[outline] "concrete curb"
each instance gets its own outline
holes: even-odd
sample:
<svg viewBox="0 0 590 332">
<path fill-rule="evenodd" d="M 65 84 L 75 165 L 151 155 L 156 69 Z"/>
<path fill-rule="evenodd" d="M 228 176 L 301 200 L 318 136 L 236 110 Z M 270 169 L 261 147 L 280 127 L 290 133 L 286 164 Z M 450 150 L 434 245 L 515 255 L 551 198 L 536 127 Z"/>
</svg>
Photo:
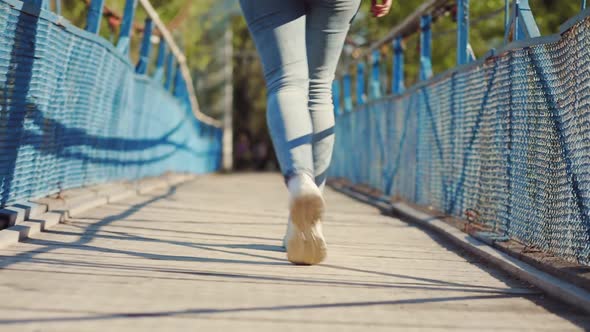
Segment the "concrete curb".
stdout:
<svg viewBox="0 0 590 332">
<path fill-rule="evenodd" d="M 561 301 L 590 313 L 590 292 L 542 271 L 526 263 L 498 250 L 441 220 L 426 213 L 417 210 L 403 203 L 392 203 L 339 186 L 331 185 L 332 189 L 354 198 L 365 203 L 372 205 L 390 213 L 394 213 L 401 216 L 405 221 L 413 223 L 435 232 L 464 250 L 507 272 L 516 277 L 537 287 L 549 295 Z"/>
<path fill-rule="evenodd" d="M 0 231 L 0 248 L 13 245 L 54 226 L 69 218 L 74 217 L 94 208 L 151 192 L 160 189 L 168 188 L 196 178 L 196 175 L 186 174 L 167 174 L 158 177 L 141 179 L 135 182 L 121 182 L 97 185 L 90 187 L 67 190 L 58 195 L 54 195 L 29 202 L 19 203 L 0 209 L 0 227 L 5 228 Z"/>
</svg>

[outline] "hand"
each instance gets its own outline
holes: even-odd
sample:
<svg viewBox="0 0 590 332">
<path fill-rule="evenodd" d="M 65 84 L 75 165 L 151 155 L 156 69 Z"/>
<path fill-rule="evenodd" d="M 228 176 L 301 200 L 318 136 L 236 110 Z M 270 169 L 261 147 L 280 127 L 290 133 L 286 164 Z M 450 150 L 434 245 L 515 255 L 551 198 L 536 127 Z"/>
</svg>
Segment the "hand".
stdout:
<svg viewBox="0 0 590 332">
<path fill-rule="evenodd" d="M 377 18 L 382 17 L 388 14 L 391 8 L 392 2 L 392 0 L 371 0 L 371 11 L 373 16 Z"/>
</svg>

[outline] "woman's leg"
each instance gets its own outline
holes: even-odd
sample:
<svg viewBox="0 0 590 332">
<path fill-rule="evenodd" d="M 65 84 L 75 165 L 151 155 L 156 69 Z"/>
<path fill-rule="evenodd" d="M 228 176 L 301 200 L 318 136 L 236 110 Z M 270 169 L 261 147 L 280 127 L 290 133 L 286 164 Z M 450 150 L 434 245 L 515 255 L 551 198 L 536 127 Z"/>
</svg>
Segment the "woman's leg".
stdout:
<svg viewBox="0 0 590 332">
<path fill-rule="evenodd" d="M 314 182 L 314 169 L 311 143 L 313 138 L 311 117 L 308 108 L 308 92 L 309 84 L 306 45 L 306 3 L 302 0 L 240 0 L 244 15 L 262 60 L 267 88 L 267 119 L 275 150 L 290 193 L 290 217 L 288 231 L 285 239 L 288 260 L 298 264 L 317 264 L 326 257 L 326 246 L 319 222 L 324 206 L 322 194 Z"/>
<path fill-rule="evenodd" d="M 360 0 L 308 0 L 309 7 L 306 24 L 307 36 L 307 56 L 309 64 L 309 98 L 308 105 L 313 127 L 313 158 L 316 184 L 322 189 L 325 183 L 327 172 L 331 161 L 334 142 L 334 119 L 332 93 L 332 83 L 340 56 L 350 24 L 360 5 Z"/>
<path fill-rule="evenodd" d="M 300 0 L 240 0 L 241 7 L 261 58 L 267 87 L 267 121 L 276 153 L 283 174 L 287 180 L 295 174 L 306 174 L 314 178 L 312 151 L 312 122 L 307 108 L 309 79 L 305 39 L 306 11 L 304 2 Z"/>
</svg>

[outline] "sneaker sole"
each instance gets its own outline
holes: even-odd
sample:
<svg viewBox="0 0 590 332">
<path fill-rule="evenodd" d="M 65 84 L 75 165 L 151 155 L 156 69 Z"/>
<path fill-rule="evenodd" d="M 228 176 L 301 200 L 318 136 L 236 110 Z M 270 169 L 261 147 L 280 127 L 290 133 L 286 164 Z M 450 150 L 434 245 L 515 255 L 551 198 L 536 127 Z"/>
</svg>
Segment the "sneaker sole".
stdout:
<svg viewBox="0 0 590 332">
<path fill-rule="evenodd" d="M 324 260 L 327 255 L 327 247 L 321 229 L 317 225 L 323 213 L 325 204 L 321 196 L 311 195 L 305 195 L 294 200 L 290 209 L 293 226 L 296 228 L 291 237 L 287 242 L 287 256 L 288 260 L 295 264 L 304 265 L 312 265 L 317 264 Z"/>
</svg>

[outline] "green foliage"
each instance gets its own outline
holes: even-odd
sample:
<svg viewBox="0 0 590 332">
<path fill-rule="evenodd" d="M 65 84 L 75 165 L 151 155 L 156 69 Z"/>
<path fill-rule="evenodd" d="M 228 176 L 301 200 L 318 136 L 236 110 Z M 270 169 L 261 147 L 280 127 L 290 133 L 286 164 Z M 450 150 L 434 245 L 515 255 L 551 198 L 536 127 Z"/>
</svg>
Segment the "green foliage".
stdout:
<svg viewBox="0 0 590 332">
<path fill-rule="evenodd" d="M 245 61 L 237 59 L 235 63 L 235 99 L 236 118 L 242 120 L 237 124 L 238 128 L 248 128 L 252 131 L 257 132 L 264 129 L 265 97 L 260 67 L 257 61 Z M 490 49 L 501 47 L 504 41 L 504 0 L 471 0 L 470 5 L 470 15 L 472 23 L 470 33 L 470 42 L 476 57 L 483 57 Z M 349 36 L 354 40 L 364 40 L 364 45 L 368 45 L 384 36 L 395 26 L 400 23 L 423 2 L 423 0 L 394 1 L 392 10 L 389 16 L 379 19 L 373 19 L 369 14 L 370 1 L 363 1 L 361 9 L 352 26 Z M 456 63 L 456 22 L 450 13 L 436 20 L 433 26 L 433 69 L 436 74 L 454 67 Z M 580 8 L 580 0 L 553 1 L 549 0 L 529 0 L 541 31 L 545 35 L 557 32 L 561 24 L 578 13 Z M 406 86 L 410 86 L 416 82 L 419 74 L 419 36 L 417 32 L 404 40 L 405 52 L 405 68 Z M 386 75 L 387 91 L 391 89 L 392 50 L 389 44 L 381 48 L 383 63 L 383 71 Z M 233 44 L 244 53 L 256 51 L 253 44 L 236 38 Z M 354 90 L 354 71 L 350 64 L 350 56 L 345 52 L 342 56 L 340 71 L 347 70 L 353 73 L 353 92 Z M 242 23 L 234 25 L 235 37 L 248 38 L 246 26 Z"/>
<path fill-rule="evenodd" d="M 187 57 L 187 63 L 194 74 L 200 76 L 205 75 L 208 69 L 215 58 L 215 51 L 219 46 L 210 33 L 217 17 L 210 15 L 212 4 L 219 1 L 209 0 L 151 0 L 152 4 L 165 24 L 173 23 L 175 27 L 169 27 L 178 44 L 183 48 Z M 62 1 L 62 8 L 63 16 L 80 28 L 84 28 L 86 24 L 87 6 L 85 0 L 72 0 L 70 1 Z M 111 29 L 106 19 L 102 20 L 100 35 L 104 38 L 116 44 L 119 32 L 118 28 Z M 141 43 L 141 33 L 132 32 L 130 56 L 132 62 L 136 63 L 138 59 L 139 48 Z M 119 15 L 123 14 L 126 0 L 106 0 L 105 5 Z M 142 27 L 147 16 L 142 7 L 138 4 L 134 19 L 136 26 Z M 157 47 L 152 47 L 151 68 L 152 73 L 157 55 Z M 202 108 L 206 111 L 211 108 L 205 104 Z M 206 100 L 207 98 L 199 96 Z"/>
<path fill-rule="evenodd" d="M 503 44 L 504 34 L 504 0 L 486 0 L 479 1 L 471 0 L 470 5 L 470 18 L 472 22 L 470 32 L 470 42 L 476 57 L 483 57 L 490 49 L 499 47 Z M 366 40 L 366 44 L 370 44 L 385 35 L 395 26 L 401 22 L 424 1 L 395 1 L 390 15 L 376 20 L 368 15 L 360 15 L 354 22 L 350 32 L 351 36 L 358 36 Z M 436 74 L 456 66 L 456 44 L 457 43 L 454 18 L 449 14 L 439 18 L 433 25 L 433 69 Z M 581 5 L 580 0 L 566 0 L 562 1 L 542 0 L 530 0 L 530 4 L 542 34 L 546 35 L 557 32 L 561 24 L 578 13 Z M 417 30 L 415 34 L 405 39 L 405 65 L 406 85 L 409 86 L 417 80 L 419 69 L 419 33 Z M 382 51 L 384 57 L 391 59 L 391 47 L 385 47 Z M 368 13 L 371 1 L 364 1 L 362 7 L 362 13 Z M 387 73 L 391 72 L 391 64 L 387 64 Z"/>
<path fill-rule="evenodd" d="M 235 125 L 237 130 L 248 129 L 255 137 L 265 132 L 265 92 L 261 66 L 257 58 L 254 46 L 244 21 L 235 10 L 237 5 L 235 0 L 151 0 L 165 24 L 174 24 L 173 34 L 185 51 L 188 64 L 195 78 L 198 97 L 203 111 L 219 118 L 223 111 L 224 86 L 225 78 L 223 70 L 226 64 L 224 53 L 224 32 L 230 25 L 233 32 L 233 74 Z M 472 0 L 470 6 L 471 22 L 470 41 L 476 56 L 481 57 L 489 50 L 503 45 L 504 29 L 504 0 Z M 374 19 L 368 15 L 371 1 L 364 1 L 350 32 L 351 38 L 363 41 L 367 45 L 379 39 L 415 10 L 424 1 L 420 0 L 394 0 L 391 14 L 385 18 Z M 435 74 L 456 66 L 456 42 L 454 17 L 448 15 L 439 18 L 433 26 L 433 67 Z M 581 0 L 530 0 L 531 6 L 543 35 L 557 32 L 560 25 L 579 11 Z M 405 39 L 405 64 L 406 86 L 413 84 L 419 75 L 419 36 L 417 33 Z M 79 27 L 85 26 L 86 6 L 83 0 L 63 1 L 64 15 Z M 384 81 L 390 82 L 392 50 L 389 44 L 382 48 L 383 60 L 383 70 L 388 76 Z M 105 0 L 108 7 L 122 15 L 125 4 L 124 0 Z M 111 31 L 104 20 L 100 35 L 115 42 L 119 31 Z M 132 40 L 131 59 L 136 62 L 141 37 L 136 35 Z M 146 15 L 139 7 L 134 21 L 142 25 Z M 341 70 L 346 70 L 350 57 L 344 53 Z M 152 59 L 156 58 L 154 48 Z"/>
</svg>

